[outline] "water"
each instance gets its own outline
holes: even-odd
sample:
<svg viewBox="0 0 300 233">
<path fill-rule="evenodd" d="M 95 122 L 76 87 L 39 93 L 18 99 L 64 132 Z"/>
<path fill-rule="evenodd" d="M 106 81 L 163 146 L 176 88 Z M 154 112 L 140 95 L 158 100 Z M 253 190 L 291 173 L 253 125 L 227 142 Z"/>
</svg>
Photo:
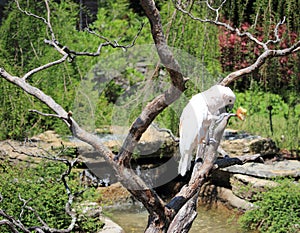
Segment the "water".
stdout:
<svg viewBox="0 0 300 233">
<path fill-rule="evenodd" d="M 216 209 L 216 208 L 207 209 L 206 207 L 198 207 L 198 215 L 194 222 L 190 231 L 190 233 L 212 233 L 210 232 L 219 233 L 240 233 L 245 231 L 240 228 L 237 222 L 237 217 L 234 213 L 224 209 L 220 208 Z M 140 207 L 131 207 L 124 209 L 125 208 L 119 209 L 109 210 L 108 213 L 110 218 L 118 224 L 124 229 L 126 233 L 142 233 L 147 225 L 147 221 L 148 215 L 146 211 Z"/>
</svg>

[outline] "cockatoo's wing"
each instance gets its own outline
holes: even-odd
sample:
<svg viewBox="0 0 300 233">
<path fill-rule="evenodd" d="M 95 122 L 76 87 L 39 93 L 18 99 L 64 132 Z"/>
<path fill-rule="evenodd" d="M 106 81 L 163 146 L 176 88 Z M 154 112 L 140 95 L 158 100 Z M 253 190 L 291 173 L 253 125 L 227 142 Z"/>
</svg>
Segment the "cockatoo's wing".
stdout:
<svg viewBox="0 0 300 233">
<path fill-rule="evenodd" d="M 178 172 L 183 176 L 187 173 L 185 172 L 190 169 L 192 157 L 193 157 L 193 152 L 196 147 L 200 142 L 201 145 L 206 138 L 208 131 L 209 126 L 208 119 L 208 115 L 209 115 L 207 106 L 201 94 L 197 94 L 189 102 L 183 111 L 180 120 L 180 125 L 179 129 L 180 139 L 179 146 L 181 157 L 179 164 Z"/>
</svg>

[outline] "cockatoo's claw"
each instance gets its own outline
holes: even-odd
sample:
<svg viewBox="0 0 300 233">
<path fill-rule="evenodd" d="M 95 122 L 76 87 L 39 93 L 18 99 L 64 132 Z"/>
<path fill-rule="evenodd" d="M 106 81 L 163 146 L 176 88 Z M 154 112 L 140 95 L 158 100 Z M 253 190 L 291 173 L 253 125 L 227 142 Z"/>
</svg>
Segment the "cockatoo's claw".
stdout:
<svg viewBox="0 0 300 233">
<path fill-rule="evenodd" d="M 217 143 L 217 141 L 213 138 L 209 138 L 209 144 Z"/>
<path fill-rule="evenodd" d="M 224 154 L 224 159 L 229 159 L 230 157 L 230 156 L 226 154 L 225 156 Z"/>
<path fill-rule="evenodd" d="M 222 115 L 221 113 L 215 123 L 218 124 L 226 117 L 230 118 L 232 116 L 236 116 L 236 114 L 232 113 L 222 113 Z"/>
</svg>

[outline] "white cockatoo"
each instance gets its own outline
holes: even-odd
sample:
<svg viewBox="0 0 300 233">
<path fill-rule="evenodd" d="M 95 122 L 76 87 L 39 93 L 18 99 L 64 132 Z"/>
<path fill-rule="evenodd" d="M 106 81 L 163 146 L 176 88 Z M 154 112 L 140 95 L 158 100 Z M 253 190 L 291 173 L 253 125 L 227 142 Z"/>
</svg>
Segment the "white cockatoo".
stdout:
<svg viewBox="0 0 300 233">
<path fill-rule="evenodd" d="M 219 85 L 216 85 L 201 93 L 195 95 L 191 98 L 189 102 L 183 110 L 180 120 L 179 132 L 180 138 L 179 147 L 181 156 L 178 169 L 179 175 L 180 173 L 183 177 L 186 173 L 188 169 L 189 171 L 191 165 L 191 161 L 193 157 L 193 152 L 197 147 L 197 152 L 202 149 L 204 144 L 208 143 L 209 137 L 209 129 L 213 119 L 217 119 L 220 114 L 226 112 L 226 107 L 232 108 L 234 104 L 235 100 L 235 96 L 231 89 L 227 87 Z"/>
</svg>

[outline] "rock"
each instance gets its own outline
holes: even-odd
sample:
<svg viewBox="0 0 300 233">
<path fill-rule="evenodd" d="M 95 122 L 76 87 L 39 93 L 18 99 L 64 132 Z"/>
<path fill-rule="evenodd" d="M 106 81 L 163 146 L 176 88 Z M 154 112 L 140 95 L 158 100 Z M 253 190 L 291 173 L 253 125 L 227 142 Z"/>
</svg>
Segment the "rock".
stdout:
<svg viewBox="0 0 300 233">
<path fill-rule="evenodd" d="M 104 223 L 104 227 L 98 232 L 101 233 L 125 233 L 123 229 L 109 218 L 108 217 L 103 215 L 102 211 L 102 207 L 97 203 L 93 202 L 83 202 L 85 203 L 81 203 L 79 207 L 81 211 L 80 210 L 80 215 L 78 216 L 79 220 L 84 216 L 90 217 L 93 218 L 99 218 L 99 222 L 100 221 Z"/>
<path fill-rule="evenodd" d="M 30 139 L 31 141 L 36 142 L 42 142 L 40 141 L 47 143 L 60 143 L 62 141 L 60 136 L 54 131 L 48 130 L 50 131 L 45 131 L 45 132 L 38 135 L 34 136 L 31 138 Z"/>
<path fill-rule="evenodd" d="M 172 140 L 170 136 L 167 132 L 158 130 L 154 127 L 151 124 L 143 134 L 136 148 L 135 152 L 139 155 L 144 158 L 151 157 L 155 158 L 156 157 L 166 156 L 170 157 L 174 155 L 173 154 L 178 144 Z M 115 134 L 115 139 L 107 141 L 104 144 L 114 151 L 118 151 L 122 145 L 123 141 L 121 136 L 118 140 L 118 135 L 123 135 L 123 138 L 128 132 L 128 128 L 124 127 L 116 126 L 112 126 L 111 129 L 114 136 Z"/>
<path fill-rule="evenodd" d="M 268 138 L 254 138 L 248 137 L 243 139 L 227 140 L 223 140 L 221 143 L 222 148 L 225 150 L 230 157 L 235 157 L 240 156 L 246 154 L 255 154 L 259 153 L 263 156 L 274 156 L 278 155 L 280 150 L 279 149 L 276 145 L 276 144 L 272 139 Z"/>
<path fill-rule="evenodd" d="M 261 139 L 256 139 L 252 140 L 249 144 L 250 149 L 250 153 L 257 154 L 255 153 L 259 153 L 263 156 L 273 155 L 277 155 L 278 154 L 280 150 L 276 145 L 276 144 L 272 139 L 268 138 L 259 138 Z"/>
<path fill-rule="evenodd" d="M 40 161 L 42 159 L 38 158 L 34 158 L 32 155 L 42 155 L 46 152 L 43 149 L 31 146 L 26 143 L 11 140 L 0 141 L 0 159 L 9 161 L 15 163 L 22 161 L 30 162 L 32 163 L 36 163 Z"/>
<path fill-rule="evenodd" d="M 235 140 L 226 140 L 221 142 L 221 145 L 222 147 L 227 153 L 230 157 L 235 157 L 240 156 L 246 153 L 249 153 L 249 148 L 248 144 L 250 140 L 248 139 L 237 139 Z"/>
<path fill-rule="evenodd" d="M 97 204 L 99 203 L 93 202 L 84 202 L 79 205 L 80 213 L 86 216 L 94 218 L 96 217 L 100 217 L 100 216 L 102 213 L 102 207 Z M 80 216 L 79 217 L 80 219 Z"/>
<path fill-rule="evenodd" d="M 233 193 L 232 190 L 225 188 L 221 187 L 217 187 L 218 197 L 221 201 L 226 203 L 226 205 L 230 205 L 230 206 L 238 209 L 239 210 L 245 211 L 253 208 L 254 205 L 251 203 L 241 198 L 240 198 Z"/>
<path fill-rule="evenodd" d="M 114 222 L 109 218 L 104 216 L 103 216 L 99 219 L 105 224 L 103 228 L 99 233 L 125 233 L 125 232 L 119 225 Z"/>
<path fill-rule="evenodd" d="M 230 209 L 235 208 L 236 208 L 243 211 L 251 209 L 253 206 L 253 204 L 236 196 L 230 189 L 218 186 L 215 185 L 208 182 L 202 186 L 200 192 L 200 203 L 203 204 L 207 204 L 211 205 L 213 201 L 214 202 L 220 202 L 224 205 Z"/>
<path fill-rule="evenodd" d="M 97 201 L 102 205 L 109 206 L 113 206 L 113 207 L 121 205 L 130 205 L 134 203 L 135 201 L 132 196 L 126 188 L 124 188 L 120 182 L 117 182 L 117 183 L 110 185 L 112 186 L 104 187 L 99 187 L 98 189 L 101 195 L 100 199 Z"/>
<path fill-rule="evenodd" d="M 25 161 L 29 161 L 32 163 L 37 163 L 42 159 L 35 156 L 49 156 L 49 154 L 53 154 L 53 155 L 57 154 L 57 151 L 63 148 L 75 148 L 79 147 L 85 151 L 90 151 L 92 147 L 85 143 L 80 141 L 72 142 L 64 140 L 57 134 L 53 131 L 47 131 L 43 133 L 33 137 L 23 142 L 11 140 L 0 141 L 0 159 L 6 159 L 12 162 Z"/>
<path fill-rule="evenodd" d="M 232 192 L 237 196 L 242 199 L 250 201 L 252 200 L 254 195 L 258 193 L 266 191 L 269 187 L 274 187 L 278 184 L 276 182 L 264 179 L 262 179 L 245 175 L 239 174 L 233 174 L 230 179 L 230 183 L 232 187 Z"/>
<path fill-rule="evenodd" d="M 246 163 L 242 165 L 236 165 L 225 168 L 222 168 L 221 170 L 237 174 L 242 174 L 260 178 L 271 178 L 279 176 L 288 177 L 293 177 L 295 178 L 300 177 L 300 161 L 294 160 L 285 160 L 283 161 L 274 161 L 268 164 L 256 163 L 252 162 L 250 163 Z"/>
</svg>

